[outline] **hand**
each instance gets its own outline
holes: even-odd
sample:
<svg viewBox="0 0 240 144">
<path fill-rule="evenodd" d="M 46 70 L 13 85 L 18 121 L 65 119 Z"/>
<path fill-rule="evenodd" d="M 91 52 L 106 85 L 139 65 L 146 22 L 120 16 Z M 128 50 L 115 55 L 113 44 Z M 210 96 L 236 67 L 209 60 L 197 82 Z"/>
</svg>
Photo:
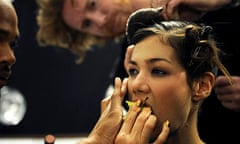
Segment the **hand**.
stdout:
<svg viewBox="0 0 240 144">
<path fill-rule="evenodd" d="M 149 143 L 151 135 L 157 121 L 157 117 L 151 114 L 151 109 L 149 108 L 142 108 L 136 105 L 133 105 L 129 110 L 127 114 L 123 124 L 115 140 L 115 144 L 130 144 L 134 143 L 141 144 L 145 144 Z M 159 135 L 157 139 L 155 140 L 154 144 L 162 144 L 166 142 L 170 130 L 168 126 L 169 126 L 169 122 L 168 121 L 163 124 L 162 132 Z"/>
<path fill-rule="evenodd" d="M 231 0 L 168 0 L 168 1 L 164 7 L 163 11 L 163 15 L 166 20 L 173 19 L 182 19 L 186 20 L 195 21 L 201 18 L 205 13 L 219 9 L 223 7 L 231 2 Z"/>
<path fill-rule="evenodd" d="M 218 100 L 220 100 L 223 106 L 229 109 L 240 112 L 240 77 L 238 76 L 233 76 L 231 77 L 232 81 L 233 84 L 231 86 L 228 79 L 224 76 L 219 76 L 216 78 L 215 87 L 215 92 L 217 96 Z"/>
<path fill-rule="evenodd" d="M 120 78 L 115 78 L 115 84 L 114 91 L 112 96 L 103 100 L 102 101 L 101 106 L 102 110 L 102 113 L 98 121 L 88 137 L 80 142 L 79 144 L 113 144 L 115 138 L 119 130 L 122 123 L 122 116 L 123 118 L 122 109 L 122 102 L 127 90 L 127 79 L 123 79 L 123 83 Z"/>
</svg>

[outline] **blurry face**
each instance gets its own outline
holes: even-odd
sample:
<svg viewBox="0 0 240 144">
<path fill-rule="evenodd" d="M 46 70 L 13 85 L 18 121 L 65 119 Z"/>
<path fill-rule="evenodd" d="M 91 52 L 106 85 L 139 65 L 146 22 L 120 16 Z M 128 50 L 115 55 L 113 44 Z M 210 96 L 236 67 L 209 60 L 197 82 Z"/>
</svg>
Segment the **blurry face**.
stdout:
<svg viewBox="0 0 240 144">
<path fill-rule="evenodd" d="M 18 34 L 17 17 L 12 5 L 10 5 L 0 2 L 0 88 L 4 86 L 9 78 L 9 77 L 11 73 L 11 68 L 12 66 L 15 62 L 16 61 L 11 45 L 15 41 Z"/>
<path fill-rule="evenodd" d="M 174 49 L 168 45 L 161 42 L 158 36 L 151 36 L 137 43 L 132 54 L 131 60 L 128 65 L 127 70 L 129 74 L 128 89 L 129 90 L 130 100 L 135 101 L 139 99 L 143 100 L 147 97 L 146 105 L 151 107 L 153 112 L 158 118 L 158 122 L 152 137 L 153 138 L 160 132 L 162 123 L 167 120 L 171 122 L 170 126 L 171 131 L 174 131 L 182 126 L 187 119 L 190 112 L 191 96 L 191 90 L 187 82 L 186 72 L 183 68 L 178 62 L 175 55 Z"/>
<path fill-rule="evenodd" d="M 111 37 L 118 36 L 124 33 L 126 25 L 127 19 L 131 12 L 133 12 L 135 8 L 131 6 L 131 2 L 128 1 L 130 0 L 64 0 L 64 4 L 62 12 L 62 16 L 65 23 L 70 27 L 76 30 L 87 33 L 97 36 L 104 37 Z M 149 6 L 149 2 L 144 0 L 144 4 L 146 1 Z M 144 5 L 142 3 L 138 5 Z M 143 1 L 141 0 L 138 2 Z"/>
</svg>

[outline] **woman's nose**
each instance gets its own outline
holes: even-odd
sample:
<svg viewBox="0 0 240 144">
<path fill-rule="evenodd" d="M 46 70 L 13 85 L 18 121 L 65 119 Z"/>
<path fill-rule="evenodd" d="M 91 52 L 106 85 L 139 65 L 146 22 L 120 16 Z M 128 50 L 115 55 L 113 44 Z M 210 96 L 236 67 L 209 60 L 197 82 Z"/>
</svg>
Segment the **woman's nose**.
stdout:
<svg viewBox="0 0 240 144">
<path fill-rule="evenodd" d="M 142 75 L 139 75 L 134 79 L 132 85 L 133 83 L 133 90 L 137 93 L 145 93 L 149 92 L 150 88 L 149 89 L 148 81 L 146 77 Z"/>
</svg>

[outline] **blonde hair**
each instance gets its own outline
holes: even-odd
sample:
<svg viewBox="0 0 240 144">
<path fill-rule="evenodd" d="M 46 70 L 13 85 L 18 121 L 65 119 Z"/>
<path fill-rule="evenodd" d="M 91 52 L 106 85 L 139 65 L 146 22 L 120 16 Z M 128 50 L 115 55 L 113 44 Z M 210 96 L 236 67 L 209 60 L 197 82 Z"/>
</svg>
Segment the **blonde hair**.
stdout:
<svg viewBox="0 0 240 144">
<path fill-rule="evenodd" d="M 76 62 L 81 63 L 84 59 L 87 51 L 91 50 L 92 45 L 103 46 L 109 39 L 99 37 L 95 36 L 85 33 L 74 30 L 66 25 L 63 21 L 61 11 L 62 13 L 62 9 L 64 1 L 65 0 L 37 0 L 38 5 L 39 7 L 37 17 L 37 23 L 39 27 L 37 34 L 37 40 L 40 46 L 48 46 L 46 45 L 56 46 L 62 48 L 66 48 L 70 50 L 78 56 L 79 56 Z"/>
</svg>

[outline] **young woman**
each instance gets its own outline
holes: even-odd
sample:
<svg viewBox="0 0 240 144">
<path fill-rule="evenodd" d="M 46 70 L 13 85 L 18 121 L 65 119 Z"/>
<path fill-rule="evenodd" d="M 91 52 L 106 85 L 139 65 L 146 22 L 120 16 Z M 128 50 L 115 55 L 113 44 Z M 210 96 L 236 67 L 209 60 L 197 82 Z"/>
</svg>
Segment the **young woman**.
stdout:
<svg viewBox="0 0 240 144">
<path fill-rule="evenodd" d="M 110 99 L 105 99 L 105 112 L 110 112 L 108 118 L 112 117 L 118 113 L 119 117 L 123 117 L 120 106 L 125 94 L 128 93 L 129 98 L 134 104 L 129 110 L 123 121 L 119 120 L 111 121 L 115 131 L 110 134 L 105 133 L 102 127 L 103 132 L 99 134 L 99 138 L 102 137 L 111 139 L 111 143 L 123 144 L 134 143 L 140 144 L 155 143 L 159 144 L 163 143 L 170 144 L 203 144 L 204 142 L 198 132 L 197 122 L 198 120 L 198 113 L 202 103 L 210 94 L 214 85 L 217 70 L 220 69 L 228 78 L 229 85 L 231 85 L 231 81 L 229 73 L 221 63 L 219 59 L 219 51 L 211 34 L 212 30 L 210 26 L 199 25 L 183 21 L 164 21 L 159 15 L 161 9 L 142 9 L 131 15 L 127 24 L 127 35 L 130 45 L 125 62 L 125 66 L 129 75 L 127 82 L 122 82 L 117 78 L 115 82 L 115 89 L 114 93 Z"/>
</svg>

